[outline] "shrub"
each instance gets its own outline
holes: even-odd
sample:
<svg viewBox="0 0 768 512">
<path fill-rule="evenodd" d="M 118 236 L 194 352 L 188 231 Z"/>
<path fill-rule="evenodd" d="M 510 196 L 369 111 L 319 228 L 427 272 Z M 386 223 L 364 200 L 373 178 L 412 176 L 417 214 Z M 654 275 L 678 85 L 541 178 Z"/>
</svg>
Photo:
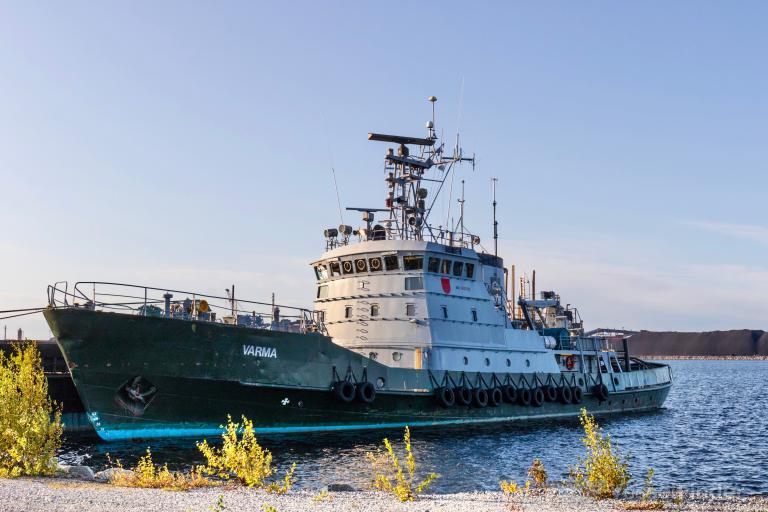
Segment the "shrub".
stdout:
<svg viewBox="0 0 768 512">
<path fill-rule="evenodd" d="M 52 475 L 56 470 L 55 457 L 61 445 L 62 426 L 61 421 L 61 408 L 49 398 L 47 381 L 42 367 L 40 354 L 34 343 L 13 344 L 11 355 L 0 352 L 0 422 L 0 477 L 10 477 L 44 475 Z"/>
<path fill-rule="evenodd" d="M 535 486 L 539 488 L 543 488 L 546 487 L 548 476 L 545 467 L 543 463 L 540 459 L 536 458 L 533 462 L 527 473 L 528 477 L 532 479 Z"/>
<path fill-rule="evenodd" d="M 626 489 L 631 479 L 629 472 L 627 459 L 620 457 L 618 450 L 612 446 L 610 435 L 603 433 L 593 416 L 589 415 L 586 410 L 582 408 L 580 420 L 586 436 L 582 439 L 587 451 L 587 456 L 579 461 L 579 465 L 570 469 L 570 475 L 577 489 L 583 494 L 599 499 L 612 498 L 622 495 Z"/>
<path fill-rule="evenodd" d="M 112 484 L 125 487 L 156 488 L 172 490 L 185 490 L 216 485 L 217 484 L 204 476 L 200 467 L 194 468 L 190 474 L 169 471 L 167 464 L 160 466 L 153 463 L 151 451 L 147 448 L 146 454 L 140 458 L 137 464 L 132 471 L 120 472 L 113 475 L 110 480 Z M 115 462 L 117 468 L 123 469 L 122 465 L 119 460 Z"/>
<path fill-rule="evenodd" d="M 419 494 L 426 490 L 433 481 L 440 476 L 435 473 L 430 473 L 419 483 L 415 485 L 416 462 L 412 452 L 409 428 L 406 425 L 403 440 L 406 457 L 404 470 L 396 453 L 390 442 L 386 437 L 383 441 L 387 453 L 366 454 L 372 464 L 374 472 L 373 485 L 374 489 L 394 494 L 402 502 L 413 501 Z"/>
<path fill-rule="evenodd" d="M 531 483 L 527 480 L 523 486 L 518 485 L 516 481 L 511 481 L 501 480 L 499 484 L 502 491 L 505 496 L 510 497 L 517 494 L 522 494 L 528 491 L 530 488 Z"/>
<path fill-rule="evenodd" d="M 225 480 L 234 479 L 250 487 L 263 488 L 270 492 L 285 494 L 291 488 L 296 465 L 294 463 L 286 474 L 282 484 L 274 483 L 267 484 L 267 480 L 275 473 L 272 463 L 272 455 L 270 451 L 260 446 L 256 439 L 252 421 L 242 415 L 242 429 L 239 423 L 234 423 L 229 415 L 225 430 L 222 434 L 223 446 L 219 449 L 210 446 L 205 439 L 202 443 L 197 443 L 198 448 L 207 460 L 207 465 L 201 469 L 208 474 L 216 476 Z M 242 436 L 238 438 L 238 430 L 242 430 Z"/>
</svg>

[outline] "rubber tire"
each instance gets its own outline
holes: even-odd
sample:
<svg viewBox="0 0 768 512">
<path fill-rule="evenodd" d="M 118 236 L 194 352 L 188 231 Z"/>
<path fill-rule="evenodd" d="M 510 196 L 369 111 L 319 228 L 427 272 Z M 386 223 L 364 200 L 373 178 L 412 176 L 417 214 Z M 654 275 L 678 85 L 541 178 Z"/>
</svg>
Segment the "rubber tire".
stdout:
<svg viewBox="0 0 768 512">
<path fill-rule="evenodd" d="M 606 401 L 609 395 L 608 387 L 604 384 L 598 384 L 592 387 L 592 391 L 596 398 L 601 402 Z"/>
<path fill-rule="evenodd" d="M 503 403 L 503 393 L 501 388 L 495 387 L 489 391 L 488 396 L 489 396 L 488 405 L 492 407 L 497 407 Z"/>
<path fill-rule="evenodd" d="M 466 386 L 460 386 L 462 387 L 455 388 L 454 391 L 457 405 L 467 406 L 471 404 L 472 400 L 472 390 Z"/>
<path fill-rule="evenodd" d="M 557 389 L 553 386 L 547 384 L 541 388 L 544 394 L 545 401 L 550 402 L 556 402 L 558 398 L 557 393 Z"/>
<path fill-rule="evenodd" d="M 573 386 L 571 389 L 572 395 L 572 403 L 575 404 L 579 404 L 582 402 L 583 396 L 583 392 L 581 388 L 577 386 Z"/>
<path fill-rule="evenodd" d="M 532 393 L 530 389 L 526 388 L 518 389 L 518 401 L 519 405 L 524 406 L 530 406 L 532 399 Z"/>
<path fill-rule="evenodd" d="M 357 384 L 356 389 L 356 395 L 358 400 L 366 404 L 370 404 L 373 403 L 376 397 L 376 391 L 374 385 L 368 381 L 361 383 Z"/>
<path fill-rule="evenodd" d="M 518 400 L 518 394 L 517 390 L 514 386 L 510 385 L 503 386 L 503 397 L 506 402 L 511 403 L 516 403 Z"/>
<path fill-rule="evenodd" d="M 483 408 L 487 406 L 489 402 L 488 391 L 483 388 L 475 388 L 472 392 L 472 401 L 475 406 L 479 408 Z"/>
<path fill-rule="evenodd" d="M 447 408 L 454 406 L 456 402 L 456 395 L 453 389 L 448 387 L 440 387 L 435 390 L 435 396 L 438 402 L 442 407 Z"/>
<path fill-rule="evenodd" d="M 532 392 L 531 405 L 535 407 L 541 407 L 545 401 L 545 397 L 544 390 L 540 387 L 533 390 Z"/>
<path fill-rule="evenodd" d="M 332 389 L 334 396 L 340 401 L 344 403 L 349 403 L 353 401 L 355 397 L 356 393 L 355 386 L 349 381 L 345 380 L 335 382 Z"/>
<path fill-rule="evenodd" d="M 570 386 L 562 386 L 558 388 L 558 397 L 561 404 L 567 405 L 572 403 L 573 396 Z"/>
</svg>

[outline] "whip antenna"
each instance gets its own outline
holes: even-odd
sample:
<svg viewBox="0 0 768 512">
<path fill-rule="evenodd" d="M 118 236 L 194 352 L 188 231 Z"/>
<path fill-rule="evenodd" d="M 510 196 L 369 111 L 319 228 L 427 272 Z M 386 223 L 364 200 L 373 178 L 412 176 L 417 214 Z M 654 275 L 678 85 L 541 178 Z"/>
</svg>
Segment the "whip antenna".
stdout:
<svg viewBox="0 0 768 512">
<path fill-rule="evenodd" d="M 342 210 L 339 191 L 335 173 L 335 169 L 331 166 L 332 174 L 337 198 L 337 202 L 341 223 L 341 225 L 344 225 L 343 215 Z"/>
</svg>

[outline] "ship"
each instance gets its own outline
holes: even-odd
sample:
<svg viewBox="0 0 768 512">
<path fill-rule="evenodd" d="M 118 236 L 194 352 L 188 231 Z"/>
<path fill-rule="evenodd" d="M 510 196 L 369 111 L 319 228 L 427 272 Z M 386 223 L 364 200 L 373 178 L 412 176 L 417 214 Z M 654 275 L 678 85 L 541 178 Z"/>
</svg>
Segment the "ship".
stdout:
<svg viewBox="0 0 768 512">
<path fill-rule="evenodd" d="M 614 350 L 603 337 L 585 336 L 578 310 L 563 305 L 554 291 L 537 293 L 529 281 L 517 279 L 498 254 L 496 181 L 493 188 L 493 252 L 484 250 L 479 237 L 465 228 L 463 186 L 457 220 L 437 218 L 436 199 L 452 187 L 455 173 L 476 162 L 461 149 L 458 136 L 451 148 L 438 137 L 435 125 L 435 97 L 430 97 L 432 116 L 422 137 L 368 133 L 368 140 L 387 144 L 383 167 L 386 192 L 382 207 L 349 207 L 361 217 L 360 228 L 343 224 L 322 230 L 325 252 L 310 265 L 314 275 L 315 296 L 313 308 L 285 306 L 272 301 L 250 301 L 235 296 L 235 285 L 218 295 L 123 283 L 105 282 L 60 282 L 48 287 L 48 308 L 43 312 L 60 348 L 93 428 L 106 441 L 218 435 L 228 416 L 249 418 L 259 434 L 514 423 L 546 418 L 577 417 L 583 407 L 595 415 L 634 413 L 662 408 L 673 381 L 670 366 L 632 357 L 625 340 L 623 350 Z"/>
</svg>

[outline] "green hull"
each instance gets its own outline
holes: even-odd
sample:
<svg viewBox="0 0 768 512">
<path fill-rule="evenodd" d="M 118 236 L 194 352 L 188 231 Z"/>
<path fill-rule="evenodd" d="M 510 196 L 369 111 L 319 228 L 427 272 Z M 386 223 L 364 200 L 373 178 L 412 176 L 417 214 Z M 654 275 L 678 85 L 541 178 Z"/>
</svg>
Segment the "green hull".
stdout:
<svg viewBox="0 0 768 512">
<path fill-rule="evenodd" d="M 450 373 L 388 367 L 339 346 L 321 334 L 302 334 L 244 328 L 220 324 L 69 309 L 49 309 L 44 313 L 66 359 L 76 387 L 96 431 L 104 440 L 217 435 L 229 414 L 236 419 L 243 415 L 252 420 L 258 432 L 298 432 L 518 421 L 539 418 L 577 416 L 583 406 L 596 415 L 657 409 L 664 403 L 671 385 L 671 376 L 666 365 L 616 375 L 635 378 L 610 384 L 609 400 L 599 401 L 589 391 L 589 380 L 600 377 L 575 374 L 567 377 L 586 391 L 581 405 L 546 402 L 539 407 L 505 403 L 495 407 L 439 406 L 432 390 L 444 380 L 491 383 L 493 379 L 530 382 L 535 376 Z M 346 379 L 379 383 L 374 403 L 340 402 L 331 391 L 334 381 Z M 562 376 L 536 375 L 541 381 Z M 645 382 L 629 389 L 630 382 Z"/>
</svg>

